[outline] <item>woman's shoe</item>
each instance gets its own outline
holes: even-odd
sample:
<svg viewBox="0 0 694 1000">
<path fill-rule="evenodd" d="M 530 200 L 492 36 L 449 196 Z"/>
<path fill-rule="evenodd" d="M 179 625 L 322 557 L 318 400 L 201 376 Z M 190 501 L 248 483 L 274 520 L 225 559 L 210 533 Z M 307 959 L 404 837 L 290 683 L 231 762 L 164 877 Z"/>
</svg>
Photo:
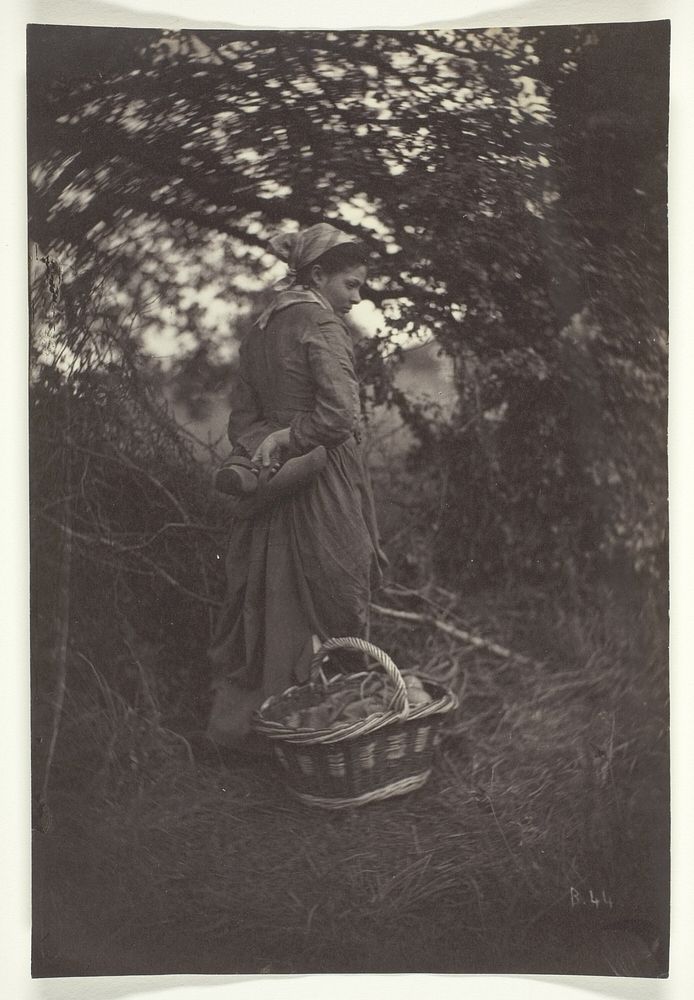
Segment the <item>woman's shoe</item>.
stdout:
<svg viewBox="0 0 694 1000">
<path fill-rule="evenodd" d="M 321 444 L 304 455 L 289 459 L 280 466 L 276 465 L 259 469 L 246 459 L 240 460 L 235 457 L 227 462 L 216 474 L 215 482 L 216 488 L 237 498 L 237 502 L 233 510 L 233 516 L 242 520 L 248 519 L 271 506 L 275 501 L 296 492 L 308 484 L 327 465 L 327 451 Z M 253 489 L 242 492 L 237 486 L 237 475 L 246 474 L 254 475 Z M 248 466 L 252 466 L 252 472 Z"/>
<path fill-rule="evenodd" d="M 248 459 L 242 456 L 232 456 L 215 472 L 214 483 L 216 489 L 225 494 L 235 496 L 251 496 L 257 491 L 259 472 L 259 468 Z"/>
</svg>

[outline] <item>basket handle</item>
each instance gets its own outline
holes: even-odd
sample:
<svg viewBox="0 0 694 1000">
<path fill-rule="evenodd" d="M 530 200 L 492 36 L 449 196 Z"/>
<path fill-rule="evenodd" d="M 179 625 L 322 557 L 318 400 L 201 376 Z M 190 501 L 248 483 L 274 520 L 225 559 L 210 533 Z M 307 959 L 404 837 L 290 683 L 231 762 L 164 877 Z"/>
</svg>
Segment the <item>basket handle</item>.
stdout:
<svg viewBox="0 0 694 1000">
<path fill-rule="evenodd" d="M 409 704 L 406 686 L 402 675 L 394 662 L 385 652 L 366 640 L 355 637 L 338 637 L 326 640 L 314 656 L 312 667 L 317 667 L 325 653 L 337 648 L 348 648 L 367 653 L 383 667 L 387 675 L 393 684 L 395 692 L 388 709 L 395 712 L 403 719 L 407 718 L 409 711 Z"/>
</svg>

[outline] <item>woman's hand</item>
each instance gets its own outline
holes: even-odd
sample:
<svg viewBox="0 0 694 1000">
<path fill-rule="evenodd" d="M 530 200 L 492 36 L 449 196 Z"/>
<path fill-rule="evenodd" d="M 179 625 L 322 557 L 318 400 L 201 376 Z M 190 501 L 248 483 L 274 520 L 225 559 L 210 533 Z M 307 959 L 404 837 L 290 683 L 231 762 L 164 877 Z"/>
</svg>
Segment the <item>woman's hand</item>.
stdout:
<svg viewBox="0 0 694 1000">
<path fill-rule="evenodd" d="M 274 461 L 278 461 L 280 457 L 280 453 L 283 448 L 288 448 L 290 444 L 290 428 L 285 428 L 268 435 L 258 447 L 252 457 L 253 462 L 266 468 L 270 466 Z"/>
</svg>

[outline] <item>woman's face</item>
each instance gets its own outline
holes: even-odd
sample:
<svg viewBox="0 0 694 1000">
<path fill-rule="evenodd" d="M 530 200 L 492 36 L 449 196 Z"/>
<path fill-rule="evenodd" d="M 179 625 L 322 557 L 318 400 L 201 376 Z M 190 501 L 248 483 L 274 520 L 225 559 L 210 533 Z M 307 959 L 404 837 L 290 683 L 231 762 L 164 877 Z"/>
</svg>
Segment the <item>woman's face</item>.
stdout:
<svg viewBox="0 0 694 1000">
<path fill-rule="evenodd" d="M 341 315 L 346 315 L 352 307 L 361 301 L 360 291 L 367 277 L 367 269 L 365 265 L 358 265 L 344 269 L 333 274 L 328 274 L 318 265 L 314 268 L 313 279 L 314 286 L 329 303 L 335 312 Z"/>
</svg>

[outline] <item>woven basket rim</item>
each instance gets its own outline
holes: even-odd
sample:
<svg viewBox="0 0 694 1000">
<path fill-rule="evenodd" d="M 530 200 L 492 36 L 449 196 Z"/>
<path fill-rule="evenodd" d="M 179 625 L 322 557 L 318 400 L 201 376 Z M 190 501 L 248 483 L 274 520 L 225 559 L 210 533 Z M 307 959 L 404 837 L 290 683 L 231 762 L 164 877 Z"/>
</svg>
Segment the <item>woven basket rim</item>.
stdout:
<svg viewBox="0 0 694 1000">
<path fill-rule="evenodd" d="M 385 800 L 392 797 L 409 793 L 419 789 L 426 784 L 431 774 L 431 767 L 426 770 L 405 776 L 358 795 L 320 795 L 316 793 L 302 792 L 288 784 L 284 786 L 290 794 L 306 805 L 331 810 L 335 810 L 358 807 Z"/>
<path fill-rule="evenodd" d="M 266 718 L 263 713 L 272 707 L 277 707 L 284 700 L 290 701 L 295 692 L 307 691 L 325 692 L 333 685 L 343 685 L 347 682 L 355 685 L 373 674 L 369 670 L 357 674 L 337 675 L 323 684 L 313 681 L 293 686 L 280 694 L 268 697 L 253 715 L 253 729 L 270 739 L 303 745 L 320 744 L 329 744 L 350 740 L 393 724 L 414 721 L 436 714 L 445 714 L 458 706 L 458 700 L 455 694 L 437 681 L 415 672 L 407 672 L 411 676 L 416 676 L 441 692 L 439 697 L 423 705 L 411 707 L 406 717 L 392 710 L 372 714 L 363 719 L 337 727 L 322 730 L 288 727 L 281 722 Z"/>
</svg>

